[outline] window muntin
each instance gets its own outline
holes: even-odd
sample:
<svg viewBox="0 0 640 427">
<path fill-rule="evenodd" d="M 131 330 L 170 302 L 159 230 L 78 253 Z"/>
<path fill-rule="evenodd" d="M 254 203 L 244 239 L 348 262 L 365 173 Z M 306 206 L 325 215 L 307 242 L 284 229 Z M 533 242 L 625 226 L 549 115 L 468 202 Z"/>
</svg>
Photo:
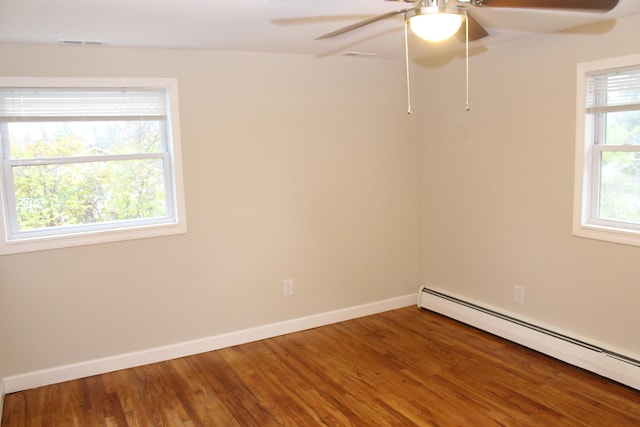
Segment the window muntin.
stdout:
<svg viewBox="0 0 640 427">
<path fill-rule="evenodd" d="M 177 118 L 170 113 L 177 107 L 175 82 L 171 80 L 154 81 L 134 79 L 135 86 L 126 86 L 131 80 L 108 79 L 95 81 L 57 80 L 41 86 L 0 85 L 0 144 L 2 148 L 3 210 L 4 245 L 0 253 L 8 253 L 186 232 L 180 161 L 179 138 Z"/>
<path fill-rule="evenodd" d="M 576 196 L 574 204 L 574 234 L 582 236 L 629 244 L 640 245 L 640 54 L 578 65 L 578 101 L 576 154 Z"/>
</svg>

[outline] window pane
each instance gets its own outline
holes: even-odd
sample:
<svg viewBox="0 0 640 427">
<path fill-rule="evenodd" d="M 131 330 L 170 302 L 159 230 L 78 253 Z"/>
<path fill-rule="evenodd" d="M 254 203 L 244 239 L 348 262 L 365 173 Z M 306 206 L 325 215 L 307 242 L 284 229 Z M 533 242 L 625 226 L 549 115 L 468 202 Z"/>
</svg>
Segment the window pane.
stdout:
<svg viewBox="0 0 640 427">
<path fill-rule="evenodd" d="M 625 222 L 640 223 L 640 152 L 603 152 L 601 159 L 601 172 L 599 214 L 599 218 Z"/>
<path fill-rule="evenodd" d="M 13 122 L 7 123 L 10 145 L 10 156 L 14 159 L 63 157 L 122 154 L 148 153 L 165 151 L 162 130 L 165 121 L 146 121 L 86 121 L 64 122 Z"/>
<path fill-rule="evenodd" d="M 629 144 L 640 145 L 640 110 L 632 111 L 612 112 L 606 113 L 606 133 L 605 144 L 610 145 L 620 145 Z"/>
<path fill-rule="evenodd" d="M 124 220 L 166 217 L 167 211 L 162 159 L 144 159 L 119 161 L 21 166 L 14 166 L 12 170 L 14 179 L 17 220 L 19 231 L 24 231 L 85 224 L 94 224 Z"/>
</svg>

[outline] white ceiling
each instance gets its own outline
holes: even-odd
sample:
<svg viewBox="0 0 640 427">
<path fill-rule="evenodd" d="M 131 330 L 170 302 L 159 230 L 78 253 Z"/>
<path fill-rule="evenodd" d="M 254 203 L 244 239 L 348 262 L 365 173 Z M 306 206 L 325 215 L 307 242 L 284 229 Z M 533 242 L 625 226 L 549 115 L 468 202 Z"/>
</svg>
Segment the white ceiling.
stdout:
<svg viewBox="0 0 640 427">
<path fill-rule="evenodd" d="M 104 43 L 111 46 L 211 49 L 306 54 L 321 56 L 357 52 L 375 53 L 381 57 L 401 57 L 404 53 L 402 15 L 388 19 L 328 40 L 313 40 L 318 36 L 374 15 L 405 8 L 411 4 L 378 0 L 86 0 L 0 0 L 0 42 L 35 43 L 58 43 L 62 40 Z M 610 13 L 576 13 L 520 9 L 470 8 L 473 15 L 491 33 L 490 37 L 474 43 L 472 47 L 481 49 L 493 43 L 538 33 L 557 32 L 601 21 L 614 25 L 616 18 L 640 13 L 640 0 L 620 0 L 618 6 Z M 425 52 L 436 51 L 443 48 L 424 49 L 425 43 L 412 38 L 412 45 Z M 459 41 L 448 42 L 451 49 L 460 47 Z"/>
</svg>

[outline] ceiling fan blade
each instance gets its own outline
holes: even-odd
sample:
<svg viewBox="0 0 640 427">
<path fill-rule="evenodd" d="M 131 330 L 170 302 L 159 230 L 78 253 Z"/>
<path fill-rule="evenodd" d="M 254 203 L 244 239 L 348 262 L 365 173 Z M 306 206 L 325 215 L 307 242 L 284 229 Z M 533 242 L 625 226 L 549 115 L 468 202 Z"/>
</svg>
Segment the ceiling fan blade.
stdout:
<svg viewBox="0 0 640 427">
<path fill-rule="evenodd" d="M 332 23 L 343 21 L 353 22 L 353 21 L 366 18 L 371 15 L 365 14 L 355 14 L 353 15 L 335 15 L 313 16 L 306 16 L 286 18 L 279 18 L 271 19 L 270 22 L 275 25 L 282 26 L 304 25 L 313 24 Z"/>
<path fill-rule="evenodd" d="M 474 41 L 488 36 L 489 34 L 479 22 L 467 11 L 467 20 L 469 27 L 469 41 Z M 457 31 L 456 36 L 461 42 L 466 42 L 466 32 L 465 25 L 462 25 L 460 29 Z"/>
<path fill-rule="evenodd" d="M 476 6 L 491 7 L 518 8 L 531 8 L 554 9 L 601 12 L 607 12 L 611 10 L 618 4 L 619 0 L 471 0 L 471 4 Z"/>
<path fill-rule="evenodd" d="M 415 8 L 409 8 L 401 10 L 389 12 L 384 14 L 375 16 L 355 23 L 350 25 L 320 36 L 316 38 L 316 40 L 323 39 L 331 38 L 345 33 L 362 27 L 381 20 L 392 17 L 396 15 L 402 14 L 409 11 Z"/>
</svg>

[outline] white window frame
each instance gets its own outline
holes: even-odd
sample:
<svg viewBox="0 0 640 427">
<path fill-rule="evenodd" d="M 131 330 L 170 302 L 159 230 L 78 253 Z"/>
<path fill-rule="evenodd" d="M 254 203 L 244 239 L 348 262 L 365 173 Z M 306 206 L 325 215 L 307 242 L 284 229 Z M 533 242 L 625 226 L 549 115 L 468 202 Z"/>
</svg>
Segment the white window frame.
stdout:
<svg viewBox="0 0 640 427">
<path fill-rule="evenodd" d="M 640 146 L 607 146 L 594 143 L 593 121 L 589 119 L 586 106 L 587 88 L 587 76 L 591 73 L 600 71 L 604 72 L 622 68 L 640 66 L 640 54 L 625 56 L 577 64 L 577 102 L 574 188 L 573 234 L 582 237 L 637 246 L 640 246 L 640 227 L 622 222 L 605 220 L 597 218 L 597 206 L 599 198 L 600 168 L 600 156 L 603 151 L 640 151 Z"/>
<path fill-rule="evenodd" d="M 166 88 L 168 94 L 167 141 L 167 153 L 159 153 L 158 156 L 168 160 L 164 175 L 167 184 L 173 193 L 168 201 L 171 213 L 165 218 L 157 220 L 139 222 L 135 221 L 124 221 L 111 224 L 99 224 L 93 227 L 69 228 L 62 227 L 35 234 L 26 233 L 11 234 L 11 221 L 15 221 L 11 214 L 15 209 L 14 194 L 9 194 L 6 183 L 10 180 L 11 171 L 7 171 L 11 164 L 1 156 L 0 173 L 0 255 L 19 253 L 119 241 L 172 235 L 186 233 L 187 229 L 183 179 L 178 101 L 178 89 L 177 80 L 173 78 L 42 78 L 20 77 L 0 77 L 0 87 L 59 88 L 98 88 L 102 89 L 117 88 Z M 136 155 L 123 157 L 135 159 Z"/>
</svg>

